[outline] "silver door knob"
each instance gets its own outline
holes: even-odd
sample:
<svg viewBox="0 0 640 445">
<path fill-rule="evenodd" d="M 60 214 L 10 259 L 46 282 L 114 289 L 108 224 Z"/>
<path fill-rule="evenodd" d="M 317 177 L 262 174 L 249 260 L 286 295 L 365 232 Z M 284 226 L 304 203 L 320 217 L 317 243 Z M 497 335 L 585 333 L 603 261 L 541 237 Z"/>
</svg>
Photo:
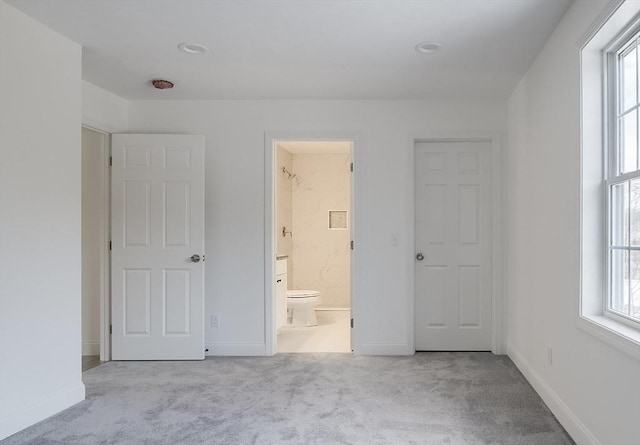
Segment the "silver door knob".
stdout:
<svg viewBox="0 0 640 445">
<path fill-rule="evenodd" d="M 421 253 L 417 253 L 416 258 L 418 261 L 422 261 L 424 260 L 424 256 L 423 253 L 419 252 Z"/>
<path fill-rule="evenodd" d="M 196 254 L 195 254 L 190 257 L 190 261 L 194 263 L 198 263 L 200 260 L 200 256 Z"/>
</svg>

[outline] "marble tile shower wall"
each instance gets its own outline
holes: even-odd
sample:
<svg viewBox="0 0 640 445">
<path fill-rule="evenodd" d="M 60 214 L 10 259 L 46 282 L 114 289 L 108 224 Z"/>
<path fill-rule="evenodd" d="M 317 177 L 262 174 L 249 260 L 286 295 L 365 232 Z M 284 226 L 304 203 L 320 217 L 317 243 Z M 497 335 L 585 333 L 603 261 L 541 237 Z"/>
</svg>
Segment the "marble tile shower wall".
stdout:
<svg viewBox="0 0 640 445">
<path fill-rule="evenodd" d="M 350 217 L 350 154 L 292 154 L 292 171 L 297 176 L 290 181 L 292 188 L 292 252 L 293 276 L 289 279 L 290 289 L 312 289 L 320 291 L 322 300 L 320 308 L 350 308 L 350 227 L 346 229 L 329 229 L 329 210 L 348 211 Z"/>
<path fill-rule="evenodd" d="M 277 255 L 285 255 L 289 256 L 287 276 L 288 275 L 287 289 L 291 289 L 293 284 L 293 274 L 292 235 L 282 236 L 282 228 L 286 226 L 288 231 L 291 231 L 293 223 L 292 209 L 293 199 L 292 194 L 293 190 L 292 187 L 294 179 L 288 179 L 288 175 L 283 172 L 283 167 L 289 171 L 293 171 L 292 158 L 292 154 L 278 146 L 276 157 L 276 215 L 276 243 Z"/>
</svg>

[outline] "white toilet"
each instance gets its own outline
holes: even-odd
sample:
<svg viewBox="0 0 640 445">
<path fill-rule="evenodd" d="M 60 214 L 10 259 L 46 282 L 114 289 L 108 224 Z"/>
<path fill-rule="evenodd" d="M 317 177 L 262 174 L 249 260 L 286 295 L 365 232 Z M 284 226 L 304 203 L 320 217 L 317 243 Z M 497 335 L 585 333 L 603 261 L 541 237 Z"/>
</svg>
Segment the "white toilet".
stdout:
<svg viewBox="0 0 640 445">
<path fill-rule="evenodd" d="M 315 311 L 315 307 L 319 305 L 320 301 L 320 292 L 313 290 L 287 290 L 287 309 L 291 311 L 291 326 L 297 326 L 310 327 L 318 325 Z"/>
</svg>

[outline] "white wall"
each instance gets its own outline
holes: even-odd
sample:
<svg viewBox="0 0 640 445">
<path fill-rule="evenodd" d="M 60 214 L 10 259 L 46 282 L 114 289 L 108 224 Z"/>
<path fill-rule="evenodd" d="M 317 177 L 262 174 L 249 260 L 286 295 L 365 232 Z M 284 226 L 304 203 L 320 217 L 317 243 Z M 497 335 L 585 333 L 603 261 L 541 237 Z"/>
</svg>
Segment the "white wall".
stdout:
<svg viewBox="0 0 640 445">
<path fill-rule="evenodd" d="M 80 267 L 80 180 L 81 50 L 78 45 L 55 33 L 0 1 L 0 439 L 84 399 L 85 391 L 81 379 Z"/>
<path fill-rule="evenodd" d="M 179 132 L 204 134 L 206 141 L 206 320 L 212 312 L 220 315 L 220 327 L 206 327 L 206 342 L 211 354 L 259 354 L 265 352 L 264 302 L 265 286 L 265 132 L 295 132 L 302 138 L 310 132 L 316 135 L 336 132 L 356 134 L 354 179 L 356 191 L 356 245 L 354 253 L 354 306 L 356 353 L 401 354 L 413 353 L 413 316 L 410 312 L 413 296 L 410 278 L 414 265 L 414 247 L 407 244 L 413 204 L 410 200 L 413 188 L 411 159 L 413 150 L 409 137 L 435 134 L 502 133 L 506 131 L 506 102 L 357 101 L 131 101 L 129 129 L 134 132 Z M 399 246 L 393 246 L 390 239 L 393 233 L 399 234 Z"/>
<path fill-rule="evenodd" d="M 311 289 L 319 291 L 321 295 L 321 303 L 318 308 L 350 308 L 350 235 L 349 226 L 345 229 L 329 229 L 328 224 L 328 210 L 343 210 L 350 214 L 350 154 L 293 154 L 293 170 L 297 176 L 292 181 L 293 189 L 293 262 L 293 274 L 292 289 Z"/>
<path fill-rule="evenodd" d="M 128 101 L 112 93 L 98 87 L 86 81 L 82 80 L 82 124 L 89 127 L 108 133 L 126 132 L 128 125 L 129 103 Z"/>
<path fill-rule="evenodd" d="M 579 238 L 580 152 L 579 41 L 608 1 L 580 1 L 573 4 L 533 65 L 509 100 L 509 158 L 507 171 L 509 268 L 507 272 L 509 303 L 508 353 L 579 444 L 627 445 L 637 444 L 640 439 L 640 362 L 576 327 L 580 278 Z M 548 347 L 553 351 L 552 365 L 548 359 Z"/>
</svg>

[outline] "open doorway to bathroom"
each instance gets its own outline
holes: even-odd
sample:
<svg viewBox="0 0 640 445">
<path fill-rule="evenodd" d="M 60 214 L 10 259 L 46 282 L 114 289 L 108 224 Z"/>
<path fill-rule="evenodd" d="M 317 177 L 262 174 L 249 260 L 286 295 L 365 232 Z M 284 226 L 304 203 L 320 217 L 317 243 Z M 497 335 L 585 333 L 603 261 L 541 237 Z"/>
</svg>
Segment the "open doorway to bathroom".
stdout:
<svg viewBox="0 0 640 445">
<path fill-rule="evenodd" d="M 274 300 L 277 353 L 318 352 L 351 352 L 351 295 L 352 169 L 352 141 L 286 140 L 274 142 L 274 189 L 275 195 L 274 218 L 276 261 L 274 279 Z"/>
</svg>

